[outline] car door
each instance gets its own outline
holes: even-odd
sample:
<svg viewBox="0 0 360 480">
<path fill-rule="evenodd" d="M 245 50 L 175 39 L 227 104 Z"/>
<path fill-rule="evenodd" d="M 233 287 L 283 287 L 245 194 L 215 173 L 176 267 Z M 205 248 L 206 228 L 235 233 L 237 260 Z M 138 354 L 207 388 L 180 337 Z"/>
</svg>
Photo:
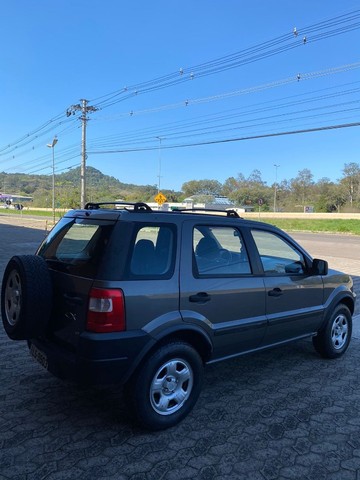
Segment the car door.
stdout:
<svg viewBox="0 0 360 480">
<path fill-rule="evenodd" d="M 180 278 L 180 310 L 184 321 L 192 323 L 207 331 L 212 339 L 214 348 L 213 359 L 223 358 L 254 349 L 259 346 L 265 334 L 267 323 L 265 311 L 265 293 L 263 279 L 252 274 L 252 269 L 240 230 L 235 225 L 222 225 L 214 221 L 213 223 L 205 221 L 196 223 L 186 220 L 183 225 Z"/>
<path fill-rule="evenodd" d="M 323 318 L 323 281 L 321 276 L 312 274 L 309 267 L 309 260 L 301 250 L 287 238 L 282 237 L 279 233 L 253 228 L 251 232 L 259 254 L 263 270 L 266 293 L 266 312 L 269 324 L 264 343 L 268 345 L 281 342 L 293 338 L 298 338 L 317 331 Z"/>
<path fill-rule="evenodd" d="M 123 290 L 126 304 L 126 315 L 129 320 L 129 330 L 143 330 L 152 335 L 156 335 L 163 327 L 179 321 L 179 277 L 176 270 L 177 254 L 177 228 L 173 223 L 152 222 L 135 222 L 130 242 L 130 247 L 123 278 L 119 283 L 119 287 Z"/>
</svg>

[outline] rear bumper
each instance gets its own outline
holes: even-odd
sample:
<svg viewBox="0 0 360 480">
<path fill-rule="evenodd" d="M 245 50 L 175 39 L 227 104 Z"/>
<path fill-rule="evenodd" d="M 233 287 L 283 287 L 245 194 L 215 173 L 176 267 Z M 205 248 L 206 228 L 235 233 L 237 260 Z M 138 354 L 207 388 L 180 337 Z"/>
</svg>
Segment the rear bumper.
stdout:
<svg viewBox="0 0 360 480">
<path fill-rule="evenodd" d="M 141 331 L 134 332 L 124 332 L 113 334 L 84 332 L 79 338 L 79 343 L 76 351 L 70 351 L 63 346 L 49 339 L 33 339 L 28 342 L 30 351 L 37 361 L 52 374 L 59 378 L 89 385 L 112 384 L 122 384 L 127 381 L 143 357 L 155 342 L 149 335 Z"/>
</svg>

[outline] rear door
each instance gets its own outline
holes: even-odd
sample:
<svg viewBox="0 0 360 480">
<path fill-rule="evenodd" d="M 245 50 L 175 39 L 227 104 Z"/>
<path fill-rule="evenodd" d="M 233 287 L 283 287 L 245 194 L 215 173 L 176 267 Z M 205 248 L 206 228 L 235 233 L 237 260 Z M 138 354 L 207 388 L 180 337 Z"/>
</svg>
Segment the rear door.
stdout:
<svg viewBox="0 0 360 480">
<path fill-rule="evenodd" d="M 124 275 L 118 285 L 123 290 L 125 298 L 127 326 L 127 330 L 143 330 L 154 336 L 163 334 L 164 325 L 168 328 L 178 324 L 181 319 L 179 311 L 179 286 L 178 265 L 179 259 L 177 254 L 178 244 L 177 238 L 178 232 L 177 226 L 171 223 L 151 221 L 141 221 L 134 224 L 130 240 L 129 253 L 126 263 Z"/>
<path fill-rule="evenodd" d="M 252 269 L 241 233 L 239 228 L 228 223 L 223 225 L 217 221 L 212 222 L 207 219 L 196 223 L 189 221 L 184 222 L 182 240 L 180 282 L 180 308 L 184 321 L 197 325 L 207 331 L 212 338 L 214 347 L 213 359 L 231 356 L 241 352 L 251 350 L 259 346 L 265 334 L 267 325 L 265 310 L 265 294 L 263 278 L 252 274 Z"/>
</svg>

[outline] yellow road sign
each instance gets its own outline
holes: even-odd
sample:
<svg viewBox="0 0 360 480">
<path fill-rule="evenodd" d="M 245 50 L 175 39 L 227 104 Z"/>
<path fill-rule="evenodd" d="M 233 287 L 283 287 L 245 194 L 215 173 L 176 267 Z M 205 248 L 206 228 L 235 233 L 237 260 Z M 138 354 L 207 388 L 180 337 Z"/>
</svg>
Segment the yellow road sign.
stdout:
<svg viewBox="0 0 360 480">
<path fill-rule="evenodd" d="M 155 201 L 160 205 L 164 204 L 166 201 L 167 200 L 165 196 L 160 192 L 155 196 Z"/>
</svg>

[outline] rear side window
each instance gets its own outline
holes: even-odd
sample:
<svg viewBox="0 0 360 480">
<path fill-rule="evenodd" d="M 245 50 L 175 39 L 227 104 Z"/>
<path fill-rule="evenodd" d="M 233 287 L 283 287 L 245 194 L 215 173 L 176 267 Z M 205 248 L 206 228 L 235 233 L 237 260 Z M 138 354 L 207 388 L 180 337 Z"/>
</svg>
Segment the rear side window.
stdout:
<svg viewBox="0 0 360 480">
<path fill-rule="evenodd" d="M 130 279 L 135 278 L 161 279 L 166 278 L 170 278 L 173 274 L 175 258 L 175 228 L 171 225 L 142 225 L 136 230 L 132 248 L 132 252 L 128 268 L 128 275 Z"/>
<path fill-rule="evenodd" d="M 54 229 L 41 247 L 38 253 L 50 262 L 52 268 L 65 271 L 79 275 L 88 276 L 92 277 L 96 274 L 100 260 L 107 244 L 113 227 L 114 222 L 104 221 L 92 221 L 80 219 L 63 219 Z"/>
</svg>

